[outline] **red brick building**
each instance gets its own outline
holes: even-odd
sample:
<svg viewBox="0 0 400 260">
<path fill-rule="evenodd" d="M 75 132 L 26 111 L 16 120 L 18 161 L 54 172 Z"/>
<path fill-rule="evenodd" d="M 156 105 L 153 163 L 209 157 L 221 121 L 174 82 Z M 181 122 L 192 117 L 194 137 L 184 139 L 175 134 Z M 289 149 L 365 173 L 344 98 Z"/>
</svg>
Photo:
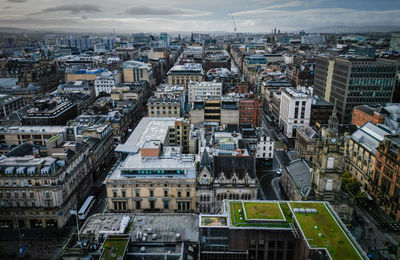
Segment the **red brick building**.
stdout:
<svg viewBox="0 0 400 260">
<path fill-rule="evenodd" d="M 261 126 L 262 118 L 262 101 L 255 98 L 253 99 L 244 99 L 240 100 L 240 109 L 239 124 L 253 124 L 254 127 L 259 127 Z"/>
<path fill-rule="evenodd" d="M 374 124 L 383 124 L 385 120 L 385 116 L 389 113 L 382 107 L 371 107 L 367 105 L 360 105 L 362 106 L 357 106 L 353 108 L 352 122 L 350 122 L 358 127 L 362 127 L 365 123 L 370 122 Z"/>
<path fill-rule="evenodd" d="M 249 93 L 248 86 L 249 85 L 245 82 L 243 81 L 238 84 L 237 85 L 237 93 L 242 94 L 244 94 Z"/>
<path fill-rule="evenodd" d="M 372 193 L 378 202 L 385 207 L 385 211 L 393 218 L 397 221 L 396 222 L 400 221 L 400 135 L 393 135 L 391 136 L 386 136 L 384 140 L 379 145 L 376 152 L 376 156 L 372 179 Z"/>
</svg>

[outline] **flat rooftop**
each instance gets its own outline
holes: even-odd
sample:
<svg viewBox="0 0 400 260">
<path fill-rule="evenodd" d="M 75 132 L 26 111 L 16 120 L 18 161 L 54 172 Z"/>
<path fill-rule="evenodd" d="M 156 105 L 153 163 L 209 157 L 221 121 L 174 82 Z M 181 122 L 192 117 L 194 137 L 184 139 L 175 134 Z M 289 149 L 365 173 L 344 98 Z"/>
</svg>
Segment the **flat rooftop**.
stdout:
<svg viewBox="0 0 400 260">
<path fill-rule="evenodd" d="M 150 234 L 156 234 L 157 239 L 147 238 L 155 242 L 173 242 L 184 241 L 197 242 L 199 239 L 198 216 L 197 214 L 187 213 L 165 213 L 161 214 L 151 213 L 143 213 L 139 214 L 135 214 L 133 220 L 133 224 L 130 231 L 132 237 L 136 237 L 136 234 L 139 232 Z"/>
<path fill-rule="evenodd" d="M 290 223 L 294 223 L 291 217 L 290 211 L 286 202 L 270 201 L 249 201 L 236 200 L 232 201 L 225 201 L 225 209 L 229 217 L 229 224 L 230 228 L 255 228 L 278 229 L 290 230 Z"/>
<path fill-rule="evenodd" d="M 223 215 L 200 215 L 199 222 L 199 226 L 202 227 L 228 227 L 227 217 Z"/>
<path fill-rule="evenodd" d="M 124 144 L 120 144 L 116 147 L 115 152 L 132 153 L 138 153 L 140 149 L 146 141 L 155 140 L 159 140 L 163 144 L 168 133 L 168 128 L 174 126 L 176 118 L 174 117 L 166 117 L 161 118 L 152 117 L 154 118 L 147 117 L 142 118 L 142 119 Z"/>
<path fill-rule="evenodd" d="M 100 257 L 100 260 L 118 260 L 123 259 L 124 256 L 129 242 L 129 236 L 108 236 L 104 243 L 103 243 L 102 247 L 104 250 Z"/>
<path fill-rule="evenodd" d="M 44 134 L 49 133 L 58 133 L 65 132 L 67 127 L 65 126 L 2 126 L 4 127 L 0 127 L 0 132 L 3 133 L 27 133 L 27 134 L 31 133 L 35 134 L 40 133 Z"/>
<path fill-rule="evenodd" d="M 333 260 L 350 259 L 367 259 L 366 255 L 353 237 L 331 207 L 328 202 L 314 201 L 254 201 L 232 200 L 224 200 L 224 214 L 220 215 L 200 215 L 199 222 L 199 227 L 223 227 L 219 222 L 221 217 L 225 216 L 227 219 L 227 226 L 231 229 L 258 229 L 291 230 L 298 231 L 311 249 L 323 249 L 327 251 Z"/>
<path fill-rule="evenodd" d="M 130 154 L 123 162 L 113 169 L 107 179 L 113 179 L 152 178 L 187 179 L 196 179 L 196 155 L 184 154 L 171 154 L 161 155 L 161 157 L 142 157 L 140 153 L 135 154 Z"/>
<path fill-rule="evenodd" d="M 325 248 L 329 253 L 333 260 L 350 259 L 364 259 L 363 252 L 358 249 L 357 246 L 350 237 L 350 232 L 345 228 L 343 224 L 330 207 L 328 203 L 324 202 L 288 202 L 289 205 L 293 214 L 294 219 L 310 248 Z M 316 213 L 307 213 L 307 209 L 315 209 Z"/>
<path fill-rule="evenodd" d="M 198 242 L 199 238 L 199 229 L 198 225 L 199 217 L 197 214 L 189 213 L 164 213 L 160 214 L 156 213 L 140 213 L 136 214 L 130 213 L 101 213 L 90 216 L 85 222 L 81 228 L 81 234 L 87 234 L 92 233 L 97 237 L 103 232 L 118 230 L 123 217 L 130 216 L 130 222 L 124 234 L 130 234 L 134 241 L 139 232 L 142 232 L 142 238 L 144 234 L 148 234 L 148 242 L 160 243 L 165 242 L 172 242 L 183 241 Z M 156 234 L 156 239 L 151 238 L 153 234 Z"/>
</svg>

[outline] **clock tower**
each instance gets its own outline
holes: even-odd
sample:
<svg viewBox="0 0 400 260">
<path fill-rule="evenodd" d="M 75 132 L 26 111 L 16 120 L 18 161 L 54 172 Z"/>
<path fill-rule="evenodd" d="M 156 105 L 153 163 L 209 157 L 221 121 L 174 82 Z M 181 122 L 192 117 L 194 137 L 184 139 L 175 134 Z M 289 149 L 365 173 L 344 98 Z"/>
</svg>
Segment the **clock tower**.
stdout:
<svg viewBox="0 0 400 260">
<path fill-rule="evenodd" d="M 336 107 L 336 103 L 335 105 L 328 123 L 328 127 L 321 130 L 321 139 L 317 147 L 318 160 L 313 164 L 313 177 L 312 181 L 315 194 L 318 200 L 335 201 L 340 192 L 344 161 L 343 152 L 344 142 L 343 138 L 340 138 L 338 132 L 338 121 Z"/>
</svg>

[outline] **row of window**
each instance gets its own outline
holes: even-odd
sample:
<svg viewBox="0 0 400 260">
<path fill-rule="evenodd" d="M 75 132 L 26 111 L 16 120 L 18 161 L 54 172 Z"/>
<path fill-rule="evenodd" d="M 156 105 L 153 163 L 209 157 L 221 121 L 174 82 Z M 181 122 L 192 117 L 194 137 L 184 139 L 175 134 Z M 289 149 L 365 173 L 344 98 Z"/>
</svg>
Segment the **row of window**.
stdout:
<svg viewBox="0 0 400 260">
<path fill-rule="evenodd" d="M 246 200 L 250 200 L 252 199 L 252 195 L 250 194 L 235 194 L 229 193 L 231 194 L 224 193 L 222 194 L 218 194 L 217 196 L 217 200 L 220 201 L 225 199 L 229 199 L 240 200 L 238 199 Z"/>
<path fill-rule="evenodd" d="M 3 197 L 7 198 L 11 198 L 11 192 L 10 190 L 6 190 L 4 193 L 4 195 L 2 190 L 0 190 L 0 198 L 4 198 Z M 19 191 L 15 190 L 14 190 L 13 194 L 13 198 L 19 198 L 20 196 L 20 195 Z M 23 198 L 27 198 L 27 192 L 24 190 L 22 190 L 21 193 L 21 197 Z M 34 191 L 30 190 L 29 192 L 29 196 L 30 198 L 34 198 Z M 48 198 L 49 196 L 49 191 L 45 192 L 45 196 Z"/>
<path fill-rule="evenodd" d="M 13 187 L 19 186 L 24 187 L 25 185 L 28 186 L 33 186 L 31 185 L 39 186 L 40 184 L 37 180 L 37 182 L 34 182 L 30 179 L 26 180 L 22 179 L 17 180 L 13 179 L 14 180 L 3 180 L 3 182 L 2 183 L 0 179 L 0 185 L 2 184 L 5 186 L 15 186 Z M 50 181 L 51 180 L 44 179 L 41 184 L 43 185 L 46 186 L 51 184 Z M 54 184 L 53 182 L 52 184 Z"/>
<path fill-rule="evenodd" d="M 190 211 L 191 209 L 191 202 L 177 202 L 177 210 L 180 211 Z M 119 211 L 123 211 L 127 210 L 127 203 L 125 202 L 113 202 L 114 211 L 115 210 Z M 163 200 L 163 209 L 168 209 L 170 208 L 168 199 L 167 201 L 166 199 L 164 202 Z M 135 204 L 135 209 L 139 210 L 140 209 L 142 208 L 141 201 L 136 201 Z M 149 203 L 150 209 L 154 210 L 155 209 L 155 202 L 154 200 L 150 200 Z"/>
<path fill-rule="evenodd" d="M 36 200 L 29 200 L 31 201 L 25 200 L 1 200 L 0 198 L 0 207 L 36 207 Z M 45 206 L 51 206 L 50 202 L 47 203 L 49 204 Z"/>
<path fill-rule="evenodd" d="M 136 197 L 140 197 L 140 190 L 138 189 L 135 190 L 135 195 Z M 154 192 L 153 190 L 149 190 L 149 197 L 154 197 Z M 121 193 L 121 197 L 125 198 L 126 196 L 126 191 L 122 190 Z M 169 197 L 169 193 L 168 190 L 164 190 L 164 197 Z M 118 197 L 118 193 L 117 191 L 113 191 L 113 196 L 114 198 Z M 177 191 L 177 197 L 183 197 L 182 195 L 182 191 Z M 188 199 L 191 195 L 190 191 L 186 191 L 186 197 L 188 197 Z"/>
<path fill-rule="evenodd" d="M 168 109 L 177 109 L 177 106 L 171 107 L 173 106 L 168 106 Z M 155 109 L 155 106 L 151 106 L 151 109 Z M 157 106 L 156 109 L 160 109 L 160 106 Z M 166 106 L 163 106 L 162 109 L 166 109 Z"/>
<path fill-rule="evenodd" d="M 163 114 L 167 114 L 166 111 L 163 111 L 162 110 L 162 115 Z M 168 111 L 168 114 L 173 114 L 172 113 L 172 111 Z M 155 112 L 154 112 L 152 109 L 151 114 L 155 114 Z M 161 112 L 161 111 L 156 111 L 158 112 L 156 114 L 160 114 L 161 114 L 160 112 Z M 177 114 L 177 111 L 174 111 L 174 114 Z"/>
</svg>

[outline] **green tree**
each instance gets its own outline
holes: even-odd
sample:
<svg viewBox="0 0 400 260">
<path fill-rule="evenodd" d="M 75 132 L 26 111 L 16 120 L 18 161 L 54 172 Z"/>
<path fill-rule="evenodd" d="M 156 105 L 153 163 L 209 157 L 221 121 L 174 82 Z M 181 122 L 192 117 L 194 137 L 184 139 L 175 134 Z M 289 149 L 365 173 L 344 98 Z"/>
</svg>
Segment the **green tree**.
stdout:
<svg viewBox="0 0 400 260">
<path fill-rule="evenodd" d="M 361 183 L 356 180 L 351 174 L 350 172 L 344 172 L 342 176 L 342 189 L 347 192 L 354 196 L 356 199 L 362 203 L 366 202 L 367 198 L 367 194 L 366 193 L 361 191 Z"/>
</svg>

